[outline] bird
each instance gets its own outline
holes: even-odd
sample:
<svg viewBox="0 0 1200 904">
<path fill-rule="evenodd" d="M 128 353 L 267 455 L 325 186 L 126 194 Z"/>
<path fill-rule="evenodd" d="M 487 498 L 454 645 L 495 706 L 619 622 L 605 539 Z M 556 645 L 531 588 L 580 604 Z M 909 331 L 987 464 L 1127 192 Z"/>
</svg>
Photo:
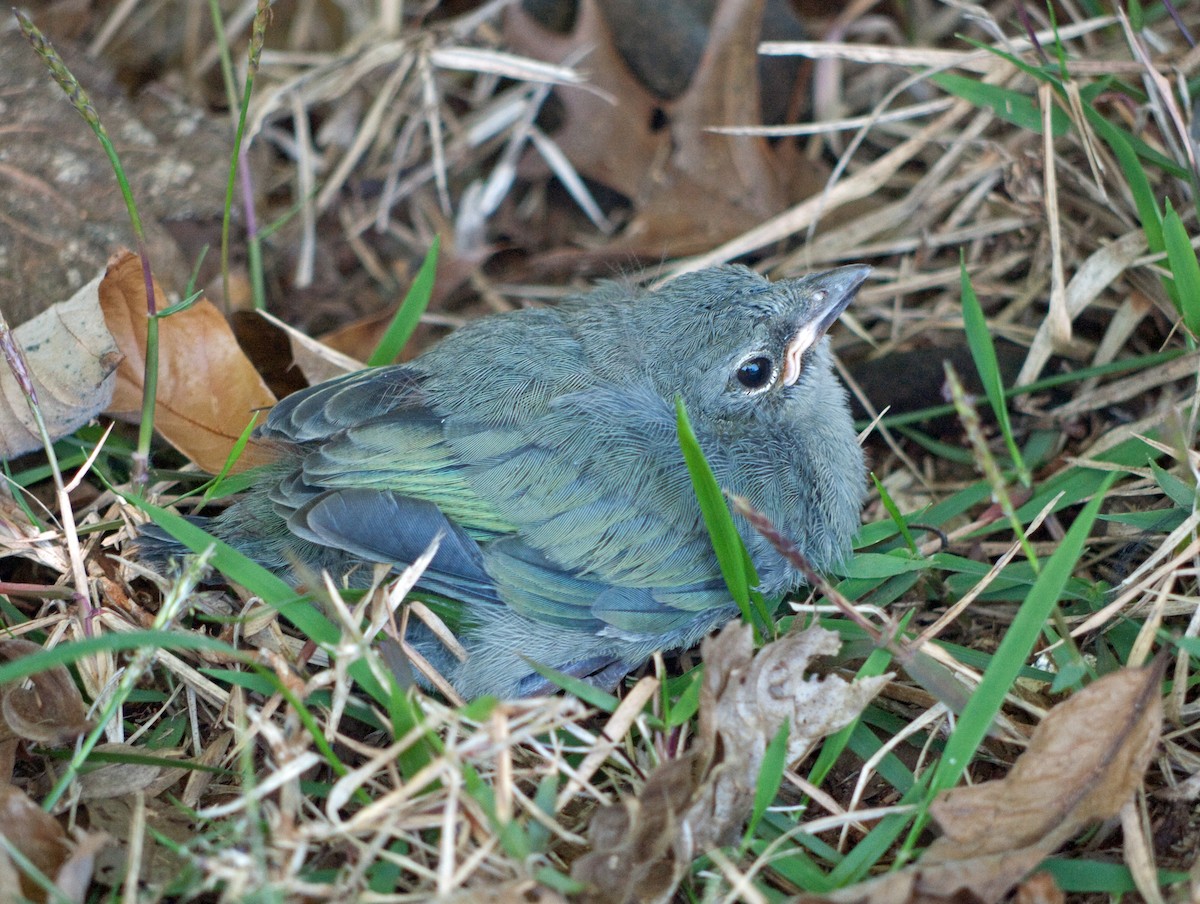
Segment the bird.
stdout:
<svg viewBox="0 0 1200 904">
<path fill-rule="evenodd" d="M 532 666 L 534 662 L 609 689 L 657 652 L 688 648 L 739 614 L 722 575 L 679 445 L 676 400 L 681 400 L 717 482 L 765 515 L 820 570 L 848 556 L 865 495 L 865 467 L 843 387 L 834 373 L 826 334 L 872 271 L 858 264 L 772 282 L 745 266 L 727 265 L 687 273 L 651 290 L 614 280 L 553 306 L 525 308 L 472 321 L 408 362 L 353 372 L 294 393 L 276 404 L 256 433 L 274 459 L 256 471 L 249 490 L 205 525 L 213 534 L 266 567 L 293 578 L 323 570 L 351 585 L 368 583 L 376 563 L 402 569 L 440 540 L 416 587 L 456 602 L 461 659 L 422 624 L 410 625 L 408 641 L 464 697 L 525 697 L 557 689 Z M 781 595 L 804 584 L 804 576 L 740 516 L 734 516 L 765 596 Z"/>
</svg>

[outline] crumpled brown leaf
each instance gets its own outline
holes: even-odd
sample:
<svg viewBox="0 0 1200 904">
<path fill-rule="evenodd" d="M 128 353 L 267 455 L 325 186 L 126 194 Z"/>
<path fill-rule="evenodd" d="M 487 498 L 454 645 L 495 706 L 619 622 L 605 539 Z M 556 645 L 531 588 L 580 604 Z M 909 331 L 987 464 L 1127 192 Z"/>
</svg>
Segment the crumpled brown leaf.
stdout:
<svg viewBox="0 0 1200 904">
<path fill-rule="evenodd" d="M 911 867 L 827 895 L 799 897 L 798 904 L 910 904 L 920 902 L 969 900 L 983 904 L 1000 900 L 1046 857 L 1091 823 L 1114 817 L 1140 784 L 1162 731 L 1161 668 L 1126 669 L 1107 675 L 1052 709 L 1036 729 L 1025 752 L 1003 779 L 952 789 L 938 796 L 930 811 L 943 833 Z"/>
<path fill-rule="evenodd" d="M 85 772 L 79 778 L 79 800 L 90 801 L 106 798 L 128 798 L 137 792 L 142 792 L 149 798 L 153 798 L 174 784 L 187 773 L 185 768 L 168 768 L 158 764 L 129 762 L 112 762 Z M 146 754 L 146 750 L 135 745 L 113 742 L 96 745 L 95 752 L 100 754 L 137 756 Z M 164 759 L 176 759 L 184 755 L 180 748 L 154 748 L 153 756 Z"/>
<path fill-rule="evenodd" d="M 63 666 L 56 666 L 33 675 L 26 681 L 0 686 L 0 740 L 15 737 L 49 746 L 60 746 L 72 741 L 92 728 L 82 697 L 68 670 Z M 19 638 L 0 639 L 0 662 L 10 662 L 43 650 L 41 645 Z"/>
<path fill-rule="evenodd" d="M 177 877 L 184 864 L 184 858 L 172 846 L 182 847 L 197 838 L 197 825 L 182 806 L 149 798 L 145 799 L 143 816 L 146 830 L 138 841 L 142 847 L 139 881 L 153 887 L 163 887 Z M 126 798 L 101 798 L 90 800 L 84 804 L 91 827 L 106 832 L 113 842 L 97 857 L 95 868 L 96 879 L 113 887 L 121 882 L 128 867 L 130 846 L 133 841 L 129 834 L 134 822 L 134 804 L 131 796 Z"/>
<path fill-rule="evenodd" d="M 622 193 L 635 205 L 635 217 L 613 245 L 627 251 L 675 255 L 712 247 L 780 212 L 789 203 L 789 170 L 762 137 L 732 136 L 709 132 L 710 127 L 759 124 L 759 91 L 756 53 L 764 0 L 720 0 L 709 23 L 709 40 L 699 66 L 683 94 L 671 101 L 657 98 L 631 74 L 595 1 L 581 0 L 572 32 L 563 36 L 543 28 L 517 4 L 508 9 L 506 40 L 517 52 L 559 63 L 589 48 L 579 68 L 600 93 L 573 87 L 556 92 L 564 108 L 563 126 L 550 135 L 580 174 Z"/>
<path fill-rule="evenodd" d="M 120 354 L 105 324 L 98 305 L 97 294 L 100 278 L 82 287 L 72 298 L 57 303 L 13 330 L 13 334 L 25 354 L 42 415 L 51 438 L 56 439 L 73 432 L 107 407 L 113 395 Z M 0 361 L 0 459 L 6 459 L 42 448 L 43 442 L 24 395 L 11 370 Z"/>
<path fill-rule="evenodd" d="M 364 363 L 318 340 L 314 339 L 265 311 L 243 311 L 232 314 L 231 321 L 240 343 L 265 378 L 278 377 L 271 383 L 277 388 L 286 378 L 290 392 L 366 367 Z"/>
<path fill-rule="evenodd" d="M 233 446 L 255 412 L 272 406 L 276 399 L 238 345 L 224 316 L 208 301 L 203 298 L 190 307 L 161 320 L 159 338 L 159 374 L 154 427 L 173 446 L 206 471 L 217 473 L 224 465 Z M 146 297 L 140 258 L 125 251 L 112 259 L 99 289 L 100 301 L 108 327 L 125 357 L 117 370 L 117 382 L 109 413 L 118 417 L 140 419 L 147 330 Z M 269 453 L 250 443 L 238 464 L 243 468 L 264 461 Z M 155 283 L 155 295 L 160 305 L 165 304 L 166 296 Z"/>
<path fill-rule="evenodd" d="M 53 876 L 65 861 L 68 853 L 66 836 L 58 821 L 38 807 L 23 791 L 11 785 L 0 783 L 0 834 L 45 875 Z M 0 863 L 7 869 L 0 869 L 0 877 L 20 877 L 17 883 L 23 896 L 35 900 L 45 900 L 45 893 L 17 867 L 6 852 L 0 850 Z M 6 882 L 6 888 L 14 888 L 13 884 Z"/>
<path fill-rule="evenodd" d="M 649 776 L 639 795 L 597 812 L 588 831 L 593 850 L 574 863 L 572 876 L 591 885 L 590 902 L 663 901 L 672 893 L 687 865 L 703 851 L 737 841 L 751 810 L 765 750 L 786 719 L 790 725 L 787 754 L 790 762 L 806 753 L 815 742 L 849 724 L 890 679 L 889 675 L 848 683 L 836 675 L 805 679 L 804 672 L 813 657 L 835 654 L 841 645 L 837 634 L 816 626 L 771 643 L 755 653 L 750 628 L 736 621 L 701 646 L 706 669 L 701 692 L 698 739 L 687 754 L 658 766 Z"/>
<path fill-rule="evenodd" d="M 55 900 L 84 901 L 89 886 L 95 857 L 107 841 L 107 836 L 100 832 L 77 833 L 75 842 L 69 841 L 60 823 L 40 808 L 21 790 L 11 785 L 0 784 L 0 835 L 44 875 L 52 879 L 59 894 Z M 0 850 L 0 901 L 23 900 L 38 902 L 47 900 L 47 892 L 23 872 L 5 850 Z"/>
</svg>

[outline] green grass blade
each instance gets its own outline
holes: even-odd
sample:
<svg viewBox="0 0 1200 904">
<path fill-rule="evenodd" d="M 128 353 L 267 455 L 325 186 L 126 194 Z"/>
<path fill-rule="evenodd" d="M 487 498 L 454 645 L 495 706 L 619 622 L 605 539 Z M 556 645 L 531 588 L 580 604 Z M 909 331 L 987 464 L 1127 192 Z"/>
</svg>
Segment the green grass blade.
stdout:
<svg viewBox="0 0 1200 904">
<path fill-rule="evenodd" d="M 964 261 L 960 261 L 961 285 L 964 325 L 969 347 L 984 389 L 1001 431 L 1020 480 L 1024 486 L 1031 486 L 1031 477 L 1013 433 L 1005 399 L 1005 391 L 996 353 L 980 303 L 971 283 Z"/>
<path fill-rule="evenodd" d="M 1084 108 L 1088 124 L 1113 152 L 1131 193 L 1150 251 L 1159 252 L 1164 250 L 1162 219 L 1149 179 L 1128 135 L 1090 106 Z"/>
<path fill-rule="evenodd" d="M 105 652 L 132 651 L 149 648 L 158 650 L 201 651 L 235 659 L 252 659 L 251 655 L 232 647 L 227 643 L 216 638 L 196 633 L 165 630 L 135 630 L 127 633 L 102 635 L 71 641 L 0 664 L 0 686 L 22 681 L 31 676 L 59 666 L 68 666 L 88 657 Z"/>
<path fill-rule="evenodd" d="M 410 287 L 379 344 L 368 360 L 368 366 L 378 366 L 392 363 L 396 360 L 418 324 L 431 299 L 440 248 L 440 235 L 433 241 Z"/>
<path fill-rule="evenodd" d="M 786 718 L 766 747 L 757 779 L 752 812 L 743 837 L 743 850 L 745 850 L 755 835 L 758 825 L 770 804 L 774 801 L 782 783 L 783 773 L 787 765 L 787 748 L 790 731 L 790 723 Z"/>
<path fill-rule="evenodd" d="M 724 579 L 746 622 L 755 625 L 757 621 L 750 604 L 750 588 L 758 584 L 758 578 L 721 490 L 698 442 L 681 399 L 676 397 L 677 428 L 680 445 L 715 553 Z"/>
<path fill-rule="evenodd" d="M 556 686 L 580 699 L 583 703 L 600 711 L 611 714 L 616 710 L 620 701 L 612 694 L 584 680 L 526 658 L 526 663 L 538 674 Z"/>
<path fill-rule="evenodd" d="M 898 507 L 878 477 L 872 471 L 870 475 L 879 495 L 882 504 L 899 531 L 909 549 L 914 553 L 919 550 L 910 532 L 907 524 Z"/>
<path fill-rule="evenodd" d="M 286 601 L 295 601 L 298 597 L 296 591 L 281 578 L 227 544 L 215 538 L 198 526 L 172 511 L 156 506 L 137 497 L 121 494 L 127 501 L 147 514 L 153 522 L 197 555 L 210 547 L 215 548 L 211 563 L 223 574 L 274 605 Z M 319 615 L 317 619 L 302 618 L 295 625 L 314 641 L 328 643 L 336 642 L 339 634 L 332 624 Z M 305 607 L 311 610 L 311 604 L 305 603 Z"/>
<path fill-rule="evenodd" d="M 1200 265 L 1186 228 L 1168 200 L 1162 226 L 1165 249 L 1175 288 L 1173 299 L 1182 317 L 1184 325 L 1193 336 L 1200 335 Z"/>
<path fill-rule="evenodd" d="M 204 501 L 209 501 L 217 494 L 228 477 L 233 466 L 240 458 L 244 451 L 257 424 L 259 412 L 254 412 L 250 420 L 233 445 L 227 458 L 220 471 L 205 490 Z"/>
<path fill-rule="evenodd" d="M 1159 486 L 1175 505 L 1189 513 L 1194 509 L 1197 503 L 1197 488 L 1186 483 L 1164 469 L 1152 460 L 1150 466 L 1155 479 Z"/>
<path fill-rule="evenodd" d="M 930 77 L 931 81 L 949 93 L 978 107 L 992 110 L 998 118 L 1035 133 L 1041 135 L 1043 114 L 1037 103 L 1032 97 L 1013 90 L 986 84 L 976 79 L 947 72 L 941 72 Z M 1051 110 L 1051 127 L 1055 138 L 1069 131 L 1070 121 L 1065 112 L 1056 106 Z"/>
<path fill-rule="evenodd" d="M 1176 348 L 1080 369 L 1067 373 L 1051 375 L 1025 385 L 1012 387 L 1005 390 L 1005 397 L 1010 398 L 1035 393 L 1097 377 L 1103 377 L 1155 367 L 1169 362 L 1185 354 L 1189 354 L 1188 350 Z M 925 421 L 954 412 L 954 404 L 942 404 L 917 410 L 883 417 L 879 423 L 884 426 L 895 427 Z M 868 418 L 856 421 L 856 429 L 865 429 L 871 422 Z M 939 450 L 934 454 L 943 454 Z"/>
<path fill-rule="evenodd" d="M 824 741 L 809 773 L 809 781 L 815 786 L 820 787 L 843 753 L 862 720 L 861 715 Z M 856 674 L 856 680 L 882 675 L 893 661 L 891 652 L 881 647 L 873 650 Z M 905 621 L 911 619 L 913 612 L 911 611 L 905 615 Z"/>
<path fill-rule="evenodd" d="M 213 547 L 212 563 L 221 573 L 260 596 L 274 608 L 304 636 L 319 644 L 335 645 L 342 635 L 339 629 L 323 615 L 308 597 L 300 595 L 281 578 L 176 513 L 153 505 L 140 498 L 117 491 L 127 501 L 143 510 L 153 522 L 191 550 L 198 553 Z M 386 688 L 380 685 L 367 661 L 361 659 L 349 665 L 349 672 L 362 689 L 385 708 L 393 720 L 393 733 L 400 738 L 423 722 L 419 709 L 393 680 Z M 436 752 L 436 737 L 428 734 L 426 741 L 409 748 L 402 759 L 405 774 L 410 776 L 431 761 Z"/>
<path fill-rule="evenodd" d="M 930 787 L 931 794 L 946 789 L 956 784 L 992 725 L 1003 704 L 1004 698 L 1019 674 L 1068 582 L 1079 559 L 1108 490 L 1119 475 L 1115 472 L 1107 475 L 1096 492 L 1072 524 L 1058 548 L 1046 561 L 1011 627 L 1007 631 L 981 681 L 964 710 L 954 732 L 948 740 Z"/>
</svg>

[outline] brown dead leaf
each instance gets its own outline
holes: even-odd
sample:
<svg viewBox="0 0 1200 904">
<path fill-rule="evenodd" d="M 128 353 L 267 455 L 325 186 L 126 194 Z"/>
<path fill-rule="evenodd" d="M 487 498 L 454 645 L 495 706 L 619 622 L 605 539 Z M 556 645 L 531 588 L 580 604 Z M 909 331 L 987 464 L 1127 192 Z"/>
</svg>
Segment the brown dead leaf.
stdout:
<svg viewBox="0 0 1200 904">
<path fill-rule="evenodd" d="M 670 138 L 664 131 L 651 129 L 659 103 L 636 79 L 618 54 L 613 37 L 595 0 L 583 0 L 578 5 L 575 27 L 565 36 L 541 27 L 518 3 L 509 8 L 505 21 L 506 44 L 516 52 L 558 64 L 574 57 L 585 48 L 591 48 L 577 67 L 595 90 L 573 87 L 557 92 L 564 109 L 564 125 L 551 136 L 581 174 L 607 186 L 633 200 L 639 197 L 643 181 Z"/>
<path fill-rule="evenodd" d="M 98 276 L 68 300 L 59 302 L 16 328 L 13 333 L 26 357 L 42 415 L 52 439 L 59 439 L 85 424 L 108 406 L 114 391 L 119 353 L 101 314 L 97 291 L 101 280 Z M 43 442 L 22 390 L 8 367 L 0 365 L 0 459 L 6 459 L 42 448 Z"/>
<path fill-rule="evenodd" d="M 56 819 L 43 811 L 21 789 L 3 783 L 0 787 L 0 835 L 21 854 L 25 857 L 45 876 L 54 877 L 67 859 L 69 851 L 66 835 Z M 0 870 L 0 876 L 19 876 L 19 889 L 24 897 L 33 901 L 46 901 L 46 893 L 20 870 L 5 851 L 0 850 L 0 862 L 7 868 Z M 14 886 L 6 883 L 5 889 L 11 890 Z"/>
<path fill-rule="evenodd" d="M 116 762 L 100 766 L 81 775 L 79 779 L 79 800 L 88 801 L 104 798 L 127 798 L 140 790 L 149 798 L 155 797 L 175 783 L 187 773 L 185 768 L 168 768 L 154 763 Z M 95 751 L 102 754 L 123 754 L 132 757 L 145 756 L 145 749 L 134 745 L 119 743 L 105 743 L 96 746 Z M 156 748 L 153 752 L 155 757 L 166 759 L 179 758 L 184 754 L 180 748 Z"/>
<path fill-rule="evenodd" d="M 74 843 L 67 859 L 59 869 L 55 877 L 55 887 L 64 898 L 77 904 L 83 904 L 88 901 L 98 856 L 110 846 L 111 839 L 106 833 L 97 831 L 81 832 L 76 830 Z"/>
<path fill-rule="evenodd" d="M 890 675 L 848 683 L 836 676 L 806 680 L 803 673 L 813 657 L 836 653 L 841 643 L 836 634 L 816 626 L 768 644 L 755 654 L 750 628 L 737 621 L 701 645 L 705 671 L 700 703 L 700 731 L 695 745 L 686 754 L 653 770 L 639 795 L 597 812 L 588 831 L 593 850 L 573 864 L 572 876 L 591 885 L 590 902 L 663 901 L 670 896 L 688 864 L 703 851 L 738 840 L 751 810 L 765 750 L 785 720 L 789 723 L 788 760 L 798 759 L 817 741 L 849 724 L 890 679 Z"/>
<path fill-rule="evenodd" d="M 183 865 L 183 858 L 170 845 L 182 846 L 195 841 L 197 836 L 196 825 L 182 807 L 146 798 L 144 815 L 146 830 L 140 840 L 143 848 L 139 878 L 142 882 L 158 887 L 164 886 L 177 877 Z M 102 798 L 88 801 L 85 806 L 91 828 L 103 830 L 114 842 L 97 857 L 95 872 L 98 880 L 111 886 L 120 882 L 128 866 L 131 827 L 134 823 L 132 798 Z"/>
<path fill-rule="evenodd" d="M 1014 895 L 1014 904 L 1064 904 L 1065 896 L 1051 875 L 1046 872 L 1038 872 L 1020 884 Z"/>
<path fill-rule="evenodd" d="M 277 381 L 284 382 L 279 377 L 286 377 L 291 392 L 365 367 L 363 363 L 318 340 L 312 338 L 264 311 L 245 311 L 234 314 L 234 326 L 241 344 L 255 360 L 259 370 L 264 372 L 264 360 L 269 362 L 271 372 L 277 374 Z M 252 339 L 253 347 L 246 341 Z M 293 381 L 300 384 L 293 387 Z"/>
<path fill-rule="evenodd" d="M 1092 822 L 1114 817 L 1140 784 L 1162 729 L 1162 712 L 1159 691 L 1160 669 L 1126 669 L 1107 675 L 1052 709 L 1035 731 L 1025 752 L 1004 779 L 953 789 L 940 796 L 930 809 L 944 833 L 926 852 L 922 862 L 946 862 L 1038 845 L 1048 854 Z"/>
<path fill-rule="evenodd" d="M 712 126 L 758 125 L 760 112 L 757 48 L 766 0 L 720 0 L 710 23 L 708 44 L 689 89 L 667 110 L 673 152 L 662 174 L 655 174 L 654 189 L 641 196 L 640 209 L 623 236 L 625 243 L 644 249 L 664 247 L 667 241 L 691 240 L 688 252 L 715 245 L 761 223 L 783 210 L 789 201 L 779 162 L 764 138 L 710 133 Z"/>
<path fill-rule="evenodd" d="M 720 0 L 712 17 L 707 47 L 687 90 L 675 100 L 659 101 L 635 78 L 617 50 L 610 30 L 594 0 L 581 0 L 574 29 L 565 37 L 543 28 L 517 4 L 509 8 L 505 36 L 515 51 L 556 63 L 591 48 L 579 66 L 597 92 L 569 87 L 557 91 L 564 110 L 564 124 L 551 136 L 580 174 L 624 194 L 635 206 L 635 218 L 614 244 L 628 251 L 672 255 L 688 253 L 723 242 L 781 211 L 789 201 L 783 169 L 764 138 L 720 135 L 706 131 L 713 126 L 757 124 L 760 114 L 756 50 L 765 0 Z"/>
<path fill-rule="evenodd" d="M 982 904 L 1001 900 L 1040 862 L 1091 823 L 1114 817 L 1138 787 L 1156 746 L 1162 728 L 1161 668 L 1127 669 L 1107 675 L 1052 709 L 1035 731 L 1026 750 L 1005 778 L 943 792 L 929 810 L 943 831 L 914 866 L 823 896 L 805 896 L 796 900 L 805 904 L 912 904 L 918 902 L 970 900 Z M 1044 887 L 1039 893 L 1047 901 L 1054 898 Z"/>
<path fill-rule="evenodd" d="M 63 665 L 33 674 L 25 681 L 4 686 L 0 690 L 0 738 L 15 737 L 49 746 L 62 746 L 92 729 L 82 697 L 69 672 Z M 10 662 L 43 650 L 40 645 L 20 638 L 0 639 L 0 661 Z"/>
<path fill-rule="evenodd" d="M 234 444 L 255 413 L 272 406 L 276 399 L 240 349 L 223 315 L 209 301 L 202 299 L 189 308 L 161 320 L 160 329 L 159 377 L 154 427 L 179 451 L 209 473 L 221 470 Z M 117 385 L 109 411 L 114 416 L 135 419 L 140 418 L 147 328 L 146 297 L 140 258 L 125 251 L 113 259 L 100 286 L 100 301 L 108 327 L 125 357 L 117 371 Z M 266 460 L 270 453 L 250 443 L 238 465 L 241 469 Z M 156 298 L 162 304 L 166 296 L 155 283 Z"/>
</svg>

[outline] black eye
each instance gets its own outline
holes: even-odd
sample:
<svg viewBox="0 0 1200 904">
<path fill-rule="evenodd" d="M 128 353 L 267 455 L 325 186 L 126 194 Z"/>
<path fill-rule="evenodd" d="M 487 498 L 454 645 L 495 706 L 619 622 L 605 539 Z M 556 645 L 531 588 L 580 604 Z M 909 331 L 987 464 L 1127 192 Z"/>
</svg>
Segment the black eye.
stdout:
<svg viewBox="0 0 1200 904">
<path fill-rule="evenodd" d="M 771 360 L 765 356 L 756 356 L 745 361 L 739 366 L 736 372 L 736 378 L 743 387 L 750 390 L 758 390 L 764 388 L 772 379 L 774 368 Z"/>
</svg>

